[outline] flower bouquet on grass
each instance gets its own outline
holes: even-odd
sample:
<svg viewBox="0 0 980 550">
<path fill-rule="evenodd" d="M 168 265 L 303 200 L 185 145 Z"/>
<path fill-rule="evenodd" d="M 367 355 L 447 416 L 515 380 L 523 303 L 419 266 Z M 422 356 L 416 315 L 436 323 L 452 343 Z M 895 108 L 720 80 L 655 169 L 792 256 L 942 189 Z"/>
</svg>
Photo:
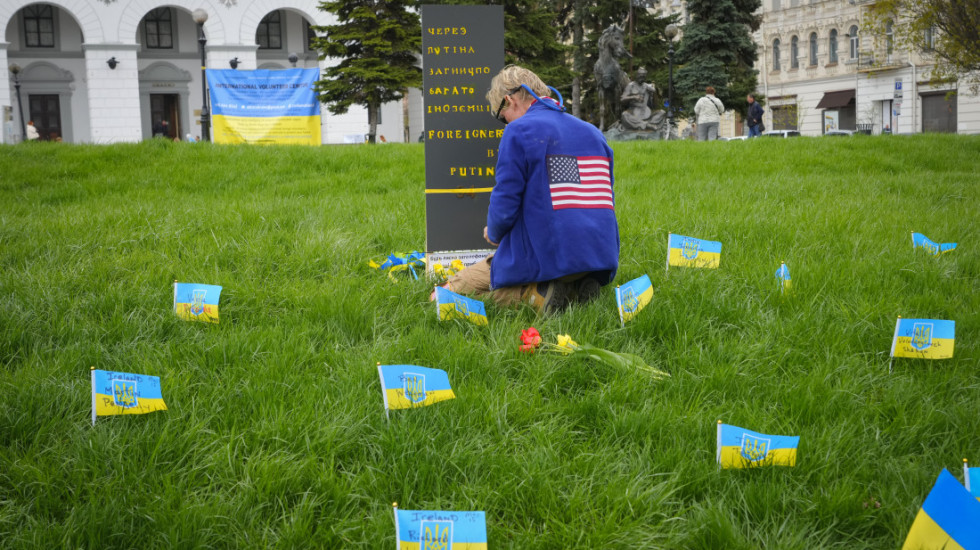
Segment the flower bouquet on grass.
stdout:
<svg viewBox="0 0 980 550">
<path fill-rule="evenodd" d="M 455 259 L 451 261 L 449 266 L 445 266 L 440 263 L 434 263 L 432 266 L 432 270 L 439 283 L 443 283 L 458 272 L 463 270 L 464 266 L 461 260 Z"/>
<path fill-rule="evenodd" d="M 630 353 L 615 352 L 587 344 L 580 344 L 571 339 L 569 335 L 557 335 L 557 343 L 544 342 L 537 329 L 531 327 L 522 331 L 519 351 L 527 353 L 533 353 L 537 350 L 556 353 L 567 356 L 573 356 L 589 358 L 610 366 L 628 369 L 634 369 L 646 372 L 655 379 L 660 380 L 671 374 L 649 366 L 640 356 Z"/>
</svg>

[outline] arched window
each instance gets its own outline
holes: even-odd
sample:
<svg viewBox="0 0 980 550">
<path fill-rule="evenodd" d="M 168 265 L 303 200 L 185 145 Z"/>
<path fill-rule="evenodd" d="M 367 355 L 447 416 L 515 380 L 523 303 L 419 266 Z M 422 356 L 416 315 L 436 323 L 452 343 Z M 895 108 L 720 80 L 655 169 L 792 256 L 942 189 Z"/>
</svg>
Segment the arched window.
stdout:
<svg viewBox="0 0 980 550">
<path fill-rule="evenodd" d="M 772 62 L 773 70 L 777 71 L 781 69 L 780 60 L 780 39 L 774 39 L 772 47 L 772 54 L 773 58 Z"/>
<path fill-rule="evenodd" d="M 809 56 L 810 66 L 817 66 L 818 46 L 818 42 L 817 35 L 815 32 L 810 34 L 809 41 Z"/>
<path fill-rule="evenodd" d="M 894 45 L 893 20 L 888 20 L 885 25 L 886 43 L 886 52 L 889 56 L 893 53 Z"/>
<path fill-rule="evenodd" d="M 173 34 L 172 13 L 170 8 L 164 7 L 155 9 L 149 12 L 144 20 L 145 47 L 149 49 L 173 49 Z"/>
<path fill-rule="evenodd" d="M 260 49 L 282 49 L 282 34 L 281 17 L 279 11 L 273 11 L 264 17 L 259 24 L 256 33 L 256 41 Z"/>
<path fill-rule="evenodd" d="M 790 52 L 791 62 L 791 69 L 799 69 L 799 41 L 798 37 L 794 35 L 791 39 L 791 48 Z"/>
<path fill-rule="evenodd" d="M 24 8 L 23 18 L 25 42 L 26 47 L 54 47 L 55 43 L 54 14 L 52 6 L 41 4 L 34 4 Z"/>
<path fill-rule="evenodd" d="M 838 33 L 837 29 L 832 29 L 829 34 L 828 49 L 829 60 L 828 63 L 838 63 Z"/>
<path fill-rule="evenodd" d="M 857 59 L 859 55 L 860 43 L 860 39 L 858 33 L 859 32 L 858 27 L 855 25 L 850 27 L 848 34 L 850 45 L 850 59 Z"/>
</svg>

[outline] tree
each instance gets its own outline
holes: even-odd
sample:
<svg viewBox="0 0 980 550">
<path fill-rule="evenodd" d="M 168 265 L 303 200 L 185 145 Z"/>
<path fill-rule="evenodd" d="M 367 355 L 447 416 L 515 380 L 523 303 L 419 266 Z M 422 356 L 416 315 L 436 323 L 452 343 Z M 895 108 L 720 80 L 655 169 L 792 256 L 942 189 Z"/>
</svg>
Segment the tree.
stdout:
<svg viewBox="0 0 980 550">
<path fill-rule="evenodd" d="M 331 113 L 344 114 L 353 105 L 363 105 L 368 111 L 369 130 L 368 143 L 375 143 L 379 110 L 382 104 L 401 99 L 410 87 L 421 87 L 421 69 L 418 64 L 421 51 L 421 29 L 418 12 L 412 9 L 416 3 L 410 0 L 340 0 L 321 2 L 319 8 L 334 15 L 338 24 L 313 27 L 318 36 L 313 42 L 323 60 L 327 57 L 339 58 L 340 62 L 324 71 L 321 79 L 316 84 L 316 89 L 320 94 L 320 101 L 326 104 Z"/>
<path fill-rule="evenodd" d="M 707 86 L 714 86 L 717 96 L 728 108 L 736 110 L 744 116 L 747 108 L 744 97 L 756 89 L 758 72 L 753 67 L 758 57 L 757 47 L 749 34 L 759 28 L 760 20 L 755 13 L 761 6 L 761 0 L 687 0 L 687 9 L 692 21 L 683 27 L 683 36 L 677 52 L 676 59 L 680 66 L 675 73 L 675 102 L 690 111 Z"/>
<path fill-rule="evenodd" d="M 911 52 L 917 50 L 932 54 L 935 62 L 931 77 L 934 82 L 953 81 L 963 78 L 970 86 L 973 93 L 977 93 L 980 88 L 980 3 L 975 0 L 881 0 L 869 8 L 869 21 L 872 29 L 881 32 L 890 21 L 895 21 L 894 32 L 897 43 Z"/>
</svg>

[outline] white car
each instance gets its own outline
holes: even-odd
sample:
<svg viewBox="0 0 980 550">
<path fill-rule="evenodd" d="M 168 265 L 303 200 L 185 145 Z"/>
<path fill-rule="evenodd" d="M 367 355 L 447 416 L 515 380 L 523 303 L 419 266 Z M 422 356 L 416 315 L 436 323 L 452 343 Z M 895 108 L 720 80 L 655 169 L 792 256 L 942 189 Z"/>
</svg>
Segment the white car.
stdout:
<svg viewBox="0 0 980 550">
<path fill-rule="evenodd" d="M 795 137 L 800 137 L 801 135 L 799 131 L 795 130 L 774 130 L 765 132 L 761 135 L 764 137 L 786 138 Z"/>
</svg>

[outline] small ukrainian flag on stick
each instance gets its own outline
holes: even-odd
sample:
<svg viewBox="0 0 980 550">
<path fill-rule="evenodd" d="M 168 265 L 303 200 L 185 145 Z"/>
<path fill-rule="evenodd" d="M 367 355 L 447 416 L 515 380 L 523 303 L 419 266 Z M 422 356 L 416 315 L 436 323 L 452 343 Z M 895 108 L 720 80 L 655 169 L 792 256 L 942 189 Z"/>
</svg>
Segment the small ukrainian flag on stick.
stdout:
<svg viewBox="0 0 980 550">
<path fill-rule="evenodd" d="M 945 359 L 953 357 L 955 341 L 955 321 L 932 319 L 905 319 L 898 317 L 891 347 L 890 358 L 901 357 L 928 359 Z"/>
<path fill-rule="evenodd" d="M 639 311 L 651 302 L 653 294 L 652 283 L 649 275 L 645 274 L 644 275 L 628 282 L 616 288 L 616 293 L 617 307 L 620 315 L 621 325 L 635 317 Z"/>
<path fill-rule="evenodd" d="M 395 518 L 396 546 L 397 550 L 488 550 L 487 541 L 485 511 L 442 511 L 420 510 L 400 510 L 396 501 L 393 505 Z"/>
<path fill-rule="evenodd" d="M 722 243 L 673 234 L 668 234 L 668 245 L 667 270 L 672 266 L 702 268 L 718 268 L 720 264 L 720 259 L 722 248 Z"/>
<path fill-rule="evenodd" d="M 953 549 L 970 550 L 980 550 L 980 503 L 944 468 L 915 518 L 901 550 L 949 550 Z"/>
<path fill-rule="evenodd" d="M 747 468 L 776 465 L 787 466 L 795 466 L 800 436 L 784 436 L 763 434 L 735 426 L 724 424 L 718 419 L 716 459 L 721 468 Z"/>
<path fill-rule="evenodd" d="M 435 286 L 435 291 L 438 319 L 440 320 L 464 319 L 480 326 L 488 325 L 485 308 L 483 302 L 458 294 L 440 286 Z"/>
<path fill-rule="evenodd" d="M 785 263 L 786 262 L 781 262 L 781 267 L 776 271 L 775 276 L 779 281 L 781 292 L 784 296 L 791 290 L 791 279 L 789 270 Z"/>
<path fill-rule="evenodd" d="M 168 410 L 162 396 L 159 377 L 120 372 L 97 370 L 93 365 L 91 369 L 92 395 L 92 421 L 93 427 L 98 416 L 137 414 L 144 414 L 161 410 Z"/>
<path fill-rule="evenodd" d="M 927 238 L 923 233 L 911 232 L 913 244 L 913 249 L 921 248 L 933 256 L 938 256 L 942 254 L 953 250 L 957 247 L 957 243 L 937 243 Z"/>
<path fill-rule="evenodd" d="M 383 365 L 377 363 L 380 378 L 386 417 L 387 419 L 389 409 L 403 409 L 427 406 L 443 400 L 454 399 L 455 395 L 450 385 L 447 373 L 443 370 L 411 365 Z"/>
<path fill-rule="evenodd" d="M 219 317 L 218 306 L 222 287 L 214 285 L 189 283 L 180 283 L 174 280 L 174 309 L 179 319 L 191 321 L 200 321 L 212 323 L 219 323 Z"/>
</svg>

